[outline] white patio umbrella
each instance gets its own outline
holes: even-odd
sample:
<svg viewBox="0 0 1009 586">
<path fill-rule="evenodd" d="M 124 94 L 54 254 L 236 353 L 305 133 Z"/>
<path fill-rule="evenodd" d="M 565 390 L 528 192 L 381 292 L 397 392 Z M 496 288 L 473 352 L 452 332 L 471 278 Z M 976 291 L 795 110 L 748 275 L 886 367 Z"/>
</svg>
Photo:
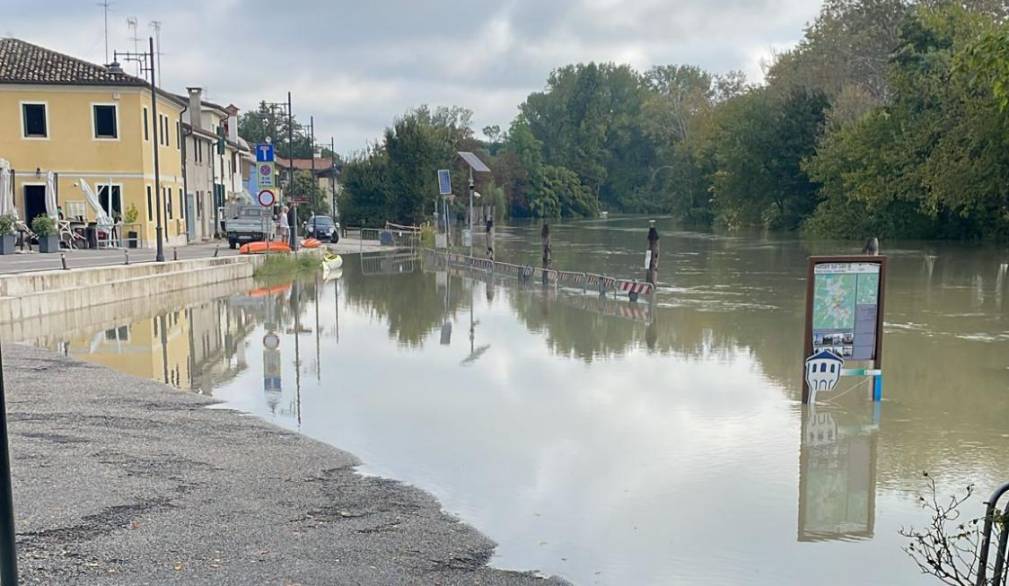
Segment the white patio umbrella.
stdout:
<svg viewBox="0 0 1009 586">
<path fill-rule="evenodd" d="M 58 206 L 55 188 L 55 180 L 53 171 L 48 171 L 46 182 L 45 203 L 46 211 L 48 216 L 55 221 L 59 220 Z"/>
<path fill-rule="evenodd" d="M 96 216 L 96 222 L 98 226 L 110 227 L 114 225 L 113 221 L 101 206 L 99 199 L 89 184 L 83 178 L 79 182 L 81 189 L 84 193 L 87 201 L 95 212 Z"/>
<path fill-rule="evenodd" d="M 13 184 L 9 162 L 0 158 L 0 215 L 13 215 L 17 218 L 17 210 L 14 204 Z"/>
</svg>

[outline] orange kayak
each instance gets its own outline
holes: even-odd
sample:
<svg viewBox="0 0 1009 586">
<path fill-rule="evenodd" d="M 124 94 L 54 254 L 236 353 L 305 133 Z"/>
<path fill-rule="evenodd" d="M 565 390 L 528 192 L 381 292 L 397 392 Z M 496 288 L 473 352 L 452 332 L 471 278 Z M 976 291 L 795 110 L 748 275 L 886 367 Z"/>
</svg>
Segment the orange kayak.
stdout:
<svg viewBox="0 0 1009 586">
<path fill-rule="evenodd" d="M 308 249 L 314 249 L 318 248 L 322 245 L 321 241 L 314 238 L 307 238 L 302 241 L 302 247 Z"/>
<path fill-rule="evenodd" d="M 255 242 L 251 242 L 241 246 L 239 250 L 239 254 L 253 254 L 276 253 L 289 253 L 291 250 L 288 244 L 283 242 L 274 242 L 259 241 Z"/>
</svg>

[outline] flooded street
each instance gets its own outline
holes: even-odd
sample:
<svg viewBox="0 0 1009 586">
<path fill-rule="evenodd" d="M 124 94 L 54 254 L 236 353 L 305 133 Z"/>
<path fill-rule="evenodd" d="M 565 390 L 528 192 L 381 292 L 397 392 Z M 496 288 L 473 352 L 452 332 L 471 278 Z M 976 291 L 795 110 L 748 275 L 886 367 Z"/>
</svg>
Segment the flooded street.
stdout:
<svg viewBox="0 0 1009 586">
<path fill-rule="evenodd" d="M 420 254 L 345 256 L 342 274 L 234 291 L 217 291 L 197 303 L 132 309 L 120 321 L 78 325 L 70 332 L 45 327 L 22 341 L 221 400 L 223 406 L 255 415 L 357 455 L 364 462 L 360 471 L 412 484 L 434 495 L 446 509 L 499 543 L 492 566 L 560 576 L 578 584 L 779 584 L 813 580 L 822 584 L 932 584 L 902 551 L 901 527 L 925 525 L 931 520 L 916 502 L 928 470 L 944 495 L 977 483 L 971 514 L 996 485 L 1009 480 L 1009 329 L 1006 317 L 1006 252 L 998 248 L 958 244 L 882 243 L 890 259 L 886 298 L 883 403 L 874 407 L 866 379 L 844 378 L 836 392 L 811 411 L 800 404 L 806 259 L 811 254 L 857 253 L 858 243 L 811 243 L 776 235 L 722 235 L 685 231 L 660 221 L 661 261 L 655 305 L 570 289 L 556 291 L 442 269 Z M 554 267 L 642 279 L 647 221 L 639 218 L 586 221 L 553 227 Z M 538 226 L 498 228 L 497 259 L 518 264 L 539 264 Z"/>
</svg>

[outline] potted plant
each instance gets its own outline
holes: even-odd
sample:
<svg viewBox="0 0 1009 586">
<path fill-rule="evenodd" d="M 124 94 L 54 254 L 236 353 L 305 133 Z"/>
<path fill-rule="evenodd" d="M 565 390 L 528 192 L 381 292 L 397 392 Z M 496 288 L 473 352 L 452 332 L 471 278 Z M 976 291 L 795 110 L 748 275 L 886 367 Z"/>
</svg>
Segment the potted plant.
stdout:
<svg viewBox="0 0 1009 586">
<path fill-rule="evenodd" d="M 125 213 L 124 218 L 124 228 L 128 227 L 135 228 L 127 232 L 128 248 L 137 248 L 139 239 L 139 234 L 136 229 L 139 212 L 134 204 L 130 204 Z"/>
<path fill-rule="evenodd" d="M 17 217 L 11 214 L 0 215 L 0 255 L 14 254 L 16 251 L 16 238 L 15 229 L 17 221 Z"/>
<path fill-rule="evenodd" d="M 47 215 L 40 215 L 32 220 L 32 231 L 38 236 L 39 252 L 44 253 L 50 253 L 59 252 L 60 248 L 60 241 L 55 221 Z"/>
</svg>

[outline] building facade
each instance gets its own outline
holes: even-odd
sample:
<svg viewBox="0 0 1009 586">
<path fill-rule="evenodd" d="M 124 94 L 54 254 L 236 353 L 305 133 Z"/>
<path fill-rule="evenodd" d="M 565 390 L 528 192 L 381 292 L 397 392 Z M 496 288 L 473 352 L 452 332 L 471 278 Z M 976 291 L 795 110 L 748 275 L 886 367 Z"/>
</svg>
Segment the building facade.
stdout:
<svg viewBox="0 0 1009 586">
<path fill-rule="evenodd" d="M 0 158 L 9 160 L 14 171 L 14 200 L 20 217 L 29 223 L 34 217 L 45 213 L 45 175 L 52 170 L 56 177 L 57 202 L 67 217 L 93 221 L 96 215 L 87 203 L 81 184 L 82 180 L 93 188 L 108 216 L 133 220 L 123 227 L 124 232 L 136 232 L 142 246 L 154 246 L 159 194 L 166 245 L 175 245 L 187 242 L 185 198 L 183 187 L 181 116 L 188 103 L 173 94 L 158 91 L 156 118 L 148 83 L 124 72 L 115 64 L 102 67 L 13 38 L 0 40 L 0 145 Z M 158 150 L 160 177 L 160 194 L 155 191 L 154 152 Z"/>
</svg>

